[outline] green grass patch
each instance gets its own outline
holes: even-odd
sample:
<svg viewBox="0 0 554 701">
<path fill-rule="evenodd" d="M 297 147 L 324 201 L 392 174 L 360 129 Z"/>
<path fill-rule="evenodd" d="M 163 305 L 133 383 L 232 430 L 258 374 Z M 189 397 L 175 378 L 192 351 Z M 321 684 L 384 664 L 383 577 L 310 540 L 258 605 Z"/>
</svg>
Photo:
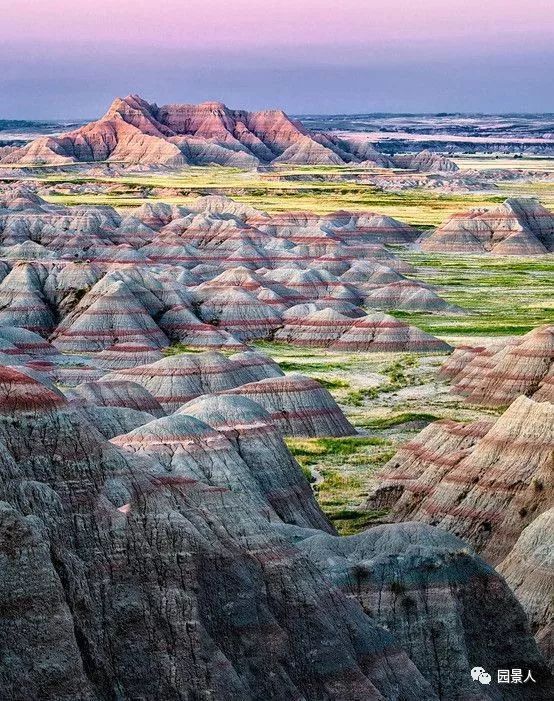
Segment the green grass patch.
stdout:
<svg viewBox="0 0 554 701">
<path fill-rule="evenodd" d="M 311 439 L 295 438 L 287 438 L 286 442 L 289 449 L 301 465 L 311 465 L 319 463 L 326 457 L 332 456 L 337 457 L 351 456 L 359 452 L 361 448 L 368 446 L 380 446 L 387 442 L 383 439 L 374 437 L 358 436 L 353 437 L 335 438 L 315 438 Z"/>
<path fill-rule="evenodd" d="M 162 353 L 167 356 L 186 354 L 201 353 L 205 352 L 208 349 L 203 349 L 201 348 L 188 346 L 179 342 L 171 345 L 167 347 L 162 349 Z"/>
<path fill-rule="evenodd" d="M 397 427 L 407 423 L 420 422 L 425 422 L 430 423 L 439 419 L 436 415 L 428 413 L 404 412 L 397 415 L 380 418 L 373 418 L 367 419 L 359 424 L 363 428 L 379 430 L 384 430 Z"/>
<path fill-rule="evenodd" d="M 329 390 L 344 389 L 350 387 L 350 383 L 344 380 L 337 378 L 333 378 L 331 377 L 327 378 L 316 376 L 312 376 L 312 378 L 319 383 L 324 387 Z"/>
<path fill-rule="evenodd" d="M 389 440 L 377 437 L 361 436 L 340 438 L 286 438 L 286 443 L 312 485 L 317 499 L 323 510 L 333 522 L 342 536 L 358 532 L 383 515 L 383 513 L 366 511 L 363 507 L 367 494 L 368 481 L 372 473 L 392 457 L 396 450 Z"/>
<path fill-rule="evenodd" d="M 335 512 L 327 515 L 341 536 L 355 535 L 371 526 L 380 522 L 385 518 L 388 512 L 387 510 L 345 509 L 340 509 Z"/>
<path fill-rule="evenodd" d="M 279 360 L 278 362 L 282 370 L 286 372 L 315 373 L 342 369 L 342 364 L 323 361 L 308 361 L 304 362 L 300 360 L 287 360 Z"/>
</svg>

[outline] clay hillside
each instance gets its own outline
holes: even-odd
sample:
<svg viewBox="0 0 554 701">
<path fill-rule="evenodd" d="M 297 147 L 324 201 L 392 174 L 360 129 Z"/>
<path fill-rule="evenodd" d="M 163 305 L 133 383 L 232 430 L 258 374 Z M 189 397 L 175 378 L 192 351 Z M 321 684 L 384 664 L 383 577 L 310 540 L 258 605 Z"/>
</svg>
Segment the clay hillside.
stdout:
<svg viewBox="0 0 554 701">
<path fill-rule="evenodd" d="M 461 701 L 546 701 L 552 698 L 552 680 L 530 631 L 523 610 L 501 576 L 456 536 L 427 524 L 392 524 L 375 527 L 355 536 L 339 538 L 317 504 L 303 472 L 284 444 L 281 429 L 343 435 L 351 429 L 326 391 L 304 377 L 283 378 L 274 363 L 260 355 L 240 353 L 230 357 L 212 353 L 163 359 L 61 392 L 56 374 L 64 365 L 54 348 L 32 332 L 3 327 L 0 372 L 0 601 L 2 611 L 0 671 L 3 698 L 49 701 L 131 701 L 135 699 L 250 701 L 295 699 L 339 701 Z M 468 670 L 485 658 L 492 668 L 531 668 L 536 682 L 498 693 L 496 685 L 476 690 Z M 498 526 L 514 540 L 519 537 L 509 510 Z M 530 533 L 517 547 L 541 562 Z M 520 556 L 514 556 L 505 569 L 517 585 Z M 532 618 L 540 624 L 548 610 L 538 601 Z M 495 508 L 510 503 L 510 492 L 495 502 Z M 538 464 L 536 459 L 524 469 L 526 479 Z"/>
<path fill-rule="evenodd" d="M 412 270 L 384 245 L 390 241 L 414 240 L 414 229 L 386 216 L 341 212 L 323 217 L 294 213 L 273 216 L 217 195 L 198 198 L 185 208 L 161 203 L 146 204 L 126 213 L 107 207 L 68 207 L 48 204 L 27 188 L 9 187 L 0 193 L 0 324 L 26 328 L 52 340 L 61 352 L 102 354 L 103 362 L 115 362 L 124 348 L 141 348 L 150 355 L 176 342 L 203 349 L 245 350 L 246 344 L 257 339 L 275 339 L 301 345 L 327 347 L 338 350 L 395 351 L 443 351 L 449 348 L 443 341 L 385 313 L 396 309 L 432 312 L 461 311 L 449 304 L 430 285 L 405 277 Z M 145 361 L 159 359 L 146 355 Z"/>
<path fill-rule="evenodd" d="M 280 110 L 253 112 L 230 109 L 220 102 L 208 102 L 197 105 L 181 104 L 159 106 L 147 102 L 136 94 L 115 100 L 102 118 L 74 131 L 56 137 L 48 136 L 37 139 L 24 148 L 8 152 L 1 162 L 5 163 L 61 165 L 78 162 L 106 161 L 127 164 L 176 167 L 192 164 L 216 164 L 249 168 L 271 163 L 302 164 L 336 164 L 369 162 L 387 166 L 388 159 L 368 145 L 351 143 L 323 133 L 312 133 Z"/>
<path fill-rule="evenodd" d="M 535 636 L 547 659 L 552 659 L 552 530 L 551 526 L 554 503 L 554 405 L 544 397 L 540 401 L 520 395 L 499 418 L 465 424 L 449 420 L 436 421 L 403 446 L 377 475 L 377 486 L 369 497 L 368 508 L 386 509 L 388 520 L 396 522 L 416 521 L 436 526 L 461 538 L 504 574 L 528 615 Z"/>
<path fill-rule="evenodd" d="M 548 324 L 537 328 L 520 337 L 502 338 L 484 344 L 472 345 L 467 343 L 457 347 L 441 368 L 440 375 L 453 383 L 452 392 L 463 396 L 468 403 L 492 407 L 507 406 L 520 395 L 528 396 L 540 402 L 554 402 L 554 325 Z"/>
<path fill-rule="evenodd" d="M 497 207 L 477 209 L 456 213 L 429 235 L 425 235 L 421 242 L 421 248 L 426 251 L 435 252 L 459 252 L 474 254 L 489 252 L 498 255 L 533 255 L 554 252 L 554 214 L 541 205 L 538 201 L 530 198 L 510 198 Z"/>
</svg>

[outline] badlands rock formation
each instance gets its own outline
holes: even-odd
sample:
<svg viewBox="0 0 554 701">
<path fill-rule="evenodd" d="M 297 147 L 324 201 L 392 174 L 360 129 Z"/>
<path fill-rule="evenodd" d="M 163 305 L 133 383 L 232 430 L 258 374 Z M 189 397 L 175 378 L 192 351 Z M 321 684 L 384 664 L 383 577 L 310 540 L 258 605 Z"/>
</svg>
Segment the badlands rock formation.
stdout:
<svg viewBox="0 0 554 701">
<path fill-rule="evenodd" d="M 42 137 L 19 149 L 0 154 L 3 163 L 64 165 L 69 163 L 103 161 L 130 165 L 180 167 L 189 164 L 199 165 L 214 164 L 252 168 L 261 164 L 276 163 L 333 165 L 352 162 L 357 163 L 386 164 L 388 159 L 370 147 L 351 144 L 331 135 L 309 132 L 297 121 L 291 119 L 281 110 L 250 112 L 230 109 L 220 102 L 206 102 L 198 105 L 180 104 L 159 106 L 147 102 L 137 95 L 130 95 L 124 98 L 116 98 L 103 118 L 56 137 L 50 136 Z"/>
<path fill-rule="evenodd" d="M 525 610 L 538 643 L 548 661 L 554 653 L 552 621 L 552 519 L 554 503 L 554 404 L 548 401 L 537 402 L 520 395 L 499 419 L 462 424 L 451 421 L 438 421 L 429 425 L 415 438 L 403 446 L 378 475 L 379 485 L 370 496 L 368 505 L 373 508 L 386 508 L 392 521 L 414 520 L 438 526 L 464 539 L 503 574 Z"/>
<path fill-rule="evenodd" d="M 378 526 L 354 536 L 339 538 L 320 533 L 295 531 L 297 546 L 309 555 L 339 589 L 358 602 L 374 620 L 392 632 L 427 679 L 432 679 L 442 698 L 475 699 L 480 697 L 467 671 L 474 666 L 473 660 L 486 658 L 492 667 L 502 666 L 503 658 L 517 660 L 522 651 L 516 649 L 510 639 L 504 640 L 505 647 L 491 652 L 483 639 L 475 641 L 469 649 L 465 643 L 467 631 L 481 627 L 484 619 L 490 623 L 489 635 L 495 636 L 499 609 L 503 612 L 503 620 L 511 620 L 511 626 L 526 625 L 507 585 L 491 567 L 473 555 L 464 542 L 449 534 L 423 524 L 404 523 Z M 433 655 L 427 654 L 431 646 L 434 651 Z"/>
<path fill-rule="evenodd" d="M 313 347 L 326 347 L 332 350 L 343 351 L 360 351 L 389 352 L 406 351 L 435 352 L 447 351 L 450 346 L 436 338 L 387 314 L 377 313 L 354 318 L 350 318 L 328 307 L 307 314 L 306 305 L 299 305 L 289 309 L 285 315 L 285 325 L 274 334 L 275 340 L 290 343 L 294 345 Z"/>
<path fill-rule="evenodd" d="M 508 554 L 525 528 L 554 503 L 554 488 L 552 464 L 554 445 L 554 405 L 549 402 L 539 402 L 520 396 L 497 421 L 480 421 L 470 424 L 462 424 L 447 420 L 432 423 L 415 438 L 404 445 L 379 473 L 379 486 L 369 500 L 369 505 L 390 508 L 390 518 L 395 521 L 416 520 L 438 526 L 466 540 L 493 565 L 499 564 Z"/>
<path fill-rule="evenodd" d="M 521 337 L 495 340 L 488 344 L 472 346 L 467 344 L 457 347 L 441 368 L 441 375 L 453 382 L 453 391 L 466 397 L 466 402 L 488 406 L 507 406 L 520 395 L 532 397 L 537 401 L 547 401 L 554 402 L 554 326 L 546 325 L 533 330 Z"/>
<path fill-rule="evenodd" d="M 254 353 L 238 354 L 228 357 L 218 352 L 207 352 L 198 354 L 185 354 L 166 357 L 154 363 L 125 369 L 106 375 L 106 381 L 125 380 L 136 383 L 145 388 L 166 411 L 175 411 L 185 403 L 199 396 L 223 391 L 253 382 L 263 378 L 276 377 L 283 374 L 278 365 L 265 356 Z"/>
<path fill-rule="evenodd" d="M 536 518 L 530 525 L 526 527 L 506 559 L 499 565 L 498 570 L 505 578 L 508 584 L 521 603 L 529 619 L 537 641 L 547 661 L 554 666 L 554 580 L 552 576 L 554 565 L 554 509 L 553 507 Z"/>
<path fill-rule="evenodd" d="M 456 173 L 459 169 L 454 161 L 444 156 L 428 150 L 424 150 L 415 154 L 398 154 L 392 159 L 395 166 L 419 172 L 430 173 Z"/>
<path fill-rule="evenodd" d="M 553 696 L 549 677 L 518 605 L 500 578 L 456 538 L 428 526 L 384 526 L 355 538 L 339 539 L 329 533 L 284 523 L 272 503 L 270 480 L 285 487 L 285 475 L 271 476 L 239 455 L 238 444 L 260 439 L 248 436 L 249 424 L 267 416 L 250 412 L 239 439 L 185 413 L 157 419 L 109 443 L 88 421 L 80 407 L 26 373 L 0 367 L 0 598 L 5 624 L 0 629 L 0 672 L 4 698 L 34 701 L 88 701 L 208 698 L 220 701 L 298 698 L 335 701 L 439 701 L 504 699 L 545 700 Z M 504 689 L 472 686 L 467 668 L 482 662 L 483 654 L 493 664 L 531 669 L 538 684 Z M 229 416 L 241 406 L 209 402 L 196 410 L 229 426 Z M 311 495 L 305 492 L 293 503 L 296 513 Z M 490 625 L 482 626 L 483 614 L 494 610 Z M 288 478 L 297 485 L 298 471 Z"/>
<path fill-rule="evenodd" d="M 364 213 L 339 212 L 321 217 L 300 213 L 272 216 L 220 196 L 201 197 L 185 208 L 159 203 L 142 205 L 126 215 L 108 207 L 61 207 L 48 204 L 31 191 L 17 186 L 0 192 L 0 324 L 24 327 L 54 341 L 60 352 L 97 354 L 108 368 L 126 360 L 126 354 L 136 353 L 136 365 L 151 363 L 162 349 L 177 341 L 189 348 L 243 350 L 250 340 L 278 338 L 293 340 L 295 320 L 287 314 L 291 307 L 309 304 L 328 317 L 333 311 L 351 318 L 361 317 L 357 329 L 373 328 L 373 316 L 365 318 L 359 304 L 384 310 L 405 309 L 428 311 L 454 310 L 433 289 L 417 281 L 405 279 L 406 266 L 381 243 L 414 240 L 414 230 L 397 221 Z M 444 350 L 445 343 L 384 316 L 379 325 L 394 324 L 400 329 L 395 350 Z M 358 338 L 358 349 L 378 349 L 372 330 Z M 324 335 L 321 345 L 330 345 Z"/>
<path fill-rule="evenodd" d="M 158 401 L 141 385 L 127 381 L 99 381 L 80 384 L 72 390 L 71 396 L 82 399 L 86 402 L 96 406 L 109 407 L 125 407 L 150 414 L 155 417 L 161 417 L 165 413 Z"/>
<path fill-rule="evenodd" d="M 554 214 L 532 199 L 520 198 L 510 198 L 498 207 L 475 209 L 455 214 L 431 234 L 422 238 L 421 247 L 424 251 L 437 252 L 458 252 L 470 254 L 491 253 L 498 255 L 538 255 L 554 252 Z"/>
<path fill-rule="evenodd" d="M 311 378 L 297 374 L 291 374 L 284 377 L 275 377 L 241 385 L 226 392 L 250 398 L 267 410 L 272 420 L 284 435 L 313 437 L 318 436 L 346 436 L 355 434 L 356 430 L 347 420 L 342 411 L 329 392 L 316 381 Z"/>
</svg>

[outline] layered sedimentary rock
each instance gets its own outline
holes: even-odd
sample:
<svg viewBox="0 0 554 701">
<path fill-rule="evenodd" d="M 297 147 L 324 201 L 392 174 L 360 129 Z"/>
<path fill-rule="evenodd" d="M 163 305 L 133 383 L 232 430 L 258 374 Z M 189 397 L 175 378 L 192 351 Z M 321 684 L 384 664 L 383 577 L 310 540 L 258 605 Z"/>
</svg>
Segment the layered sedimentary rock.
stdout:
<svg viewBox="0 0 554 701">
<path fill-rule="evenodd" d="M 433 336 L 384 313 L 378 312 L 355 320 L 351 327 L 329 346 L 332 350 L 351 351 L 373 351 L 377 352 L 390 351 L 422 351 L 426 352 L 437 351 L 442 352 L 450 348 L 446 343 Z"/>
<path fill-rule="evenodd" d="M 390 518 L 396 521 L 415 520 L 438 526 L 453 533 L 467 541 L 490 562 L 497 565 L 506 557 L 524 529 L 539 515 L 552 506 L 554 490 L 552 463 L 554 444 L 554 405 L 549 402 L 537 402 L 522 396 L 517 399 L 495 423 L 479 422 L 467 425 L 444 420 L 431 424 L 414 439 L 408 442 L 383 468 L 378 476 L 379 485 L 368 501 L 369 505 L 390 508 Z"/>
<path fill-rule="evenodd" d="M 262 406 L 267 411 L 277 427 L 286 435 L 297 436 L 344 436 L 356 434 L 355 430 L 329 392 L 313 379 L 297 374 L 292 374 L 285 377 L 275 377 L 246 384 L 226 392 L 236 394 L 249 398 Z"/>
<path fill-rule="evenodd" d="M 254 353 L 246 358 L 241 354 L 238 360 L 234 361 L 218 352 L 206 352 L 198 354 L 185 354 L 170 356 L 151 364 L 124 369 L 107 375 L 105 380 L 126 380 L 137 383 L 147 389 L 166 411 L 171 412 L 179 408 L 185 403 L 201 395 L 227 390 L 253 381 L 262 377 L 272 377 L 282 374 L 277 365 L 270 361 L 264 362 Z"/>
<path fill-rule="evenodd" d="M 538 685 L 503 692 L 506 699 L 547 699 L 551 697 L 546 671 L 512 597 L 495 575 L 449 536 L 433 529 L 388 537 L 369 531 L 358 546 L 324 535 L 329 541 L 314 543 L 319 531 L 271 522 L 255 502 L 256 479 L 243 461 L 244 488 L 238 493 L 216 484 L 215 475 L 236 481 L 240 473 L 235 450 L 223 434 L 185 414 L 159 419 L 117 440 L 131 449 L 105 441 L 76 407 L 31 378 L 0 369 L 0 495 L 0 596 L 5 624 L 0 631 L 0 668 L 5 698 L 43 701 L 98 701 L 164 698 L 170 701 L 201 696 L 222 700 L 306 698 L 351 701 L 362 698 L 377 701 L 459 700 L 459 689 L 482 701 L 499 697 L 496 687 L 478 689 L 471 695 L 462 649 L 470 650 L 469 664 L 479 664 L 482 650 L 490 661 L 532 669 Z M 378 599 L 409 598 L 403 587 L 412 586 L 415 604 L 370 609 Z M 360 560 L 370 560 L 383 575 L 364 586 Z M 441 612 L 450 626 L 449 644 L 428 624 L 438 626 Z M 494 624 L 482 627 L 482 611 L 495 606 Z M 443 604 L 435 616 L 425 609 L 431 598 Z M 355 566 L 357 586 L 349 588 L 351 563 Z M 447 668 L 442 661 L 452 651 L 456 663 Z M 421 584 L 413 586 L 415 571 L 421 574 Z M 334 549 L 335 573 L 329 554 Z"/>
<path fill-rule="evenodd" d="M 198 418 L 219 431 L 231 442 L 244 462 L 248 465 L 262 493 L 275 511 L 284 522 L 310 528 L 316 528 L 329 532 L 334 531 L 315 500 L 310 486 L 297 463 L 288 450 L 277 427 L 268 412 L 259 404 L 244 396 L 224 395 L 212 395 L 194 400 L 184 405 L 180 412 Z"/>
<path fill-rule="evenodd" d="M 251 168 L 265 163 L 340 164 L 370 160 L 373 152 L 360 155 L 348 150 L 348 144 L 328 135 L 311 133 L 280 110 L 249 112 L 230 109 L 220 102 L 207 102 L 197 105 L 175 104 L 158 107 L 135 95 L 130 95 L 122 99 L 116 98 L 105 115 L 100 119 L 76 130 L 56 137 L 41 137 L 25 147 L 1 156 L 5 163 L 62 165 L 77 162 L 110 161 L 130 165 L 163 166 L 177 168 L 189 164 L 216 164 Z M 375 153 L 374 160 L 383 160 L 380 154 Z"/>
<path fill-rule="evenodd" d="M 404 280 L 383 285 L 369 292 L 364 300 L 364 305 L 370 308 L 389 310 L 424 311 L 430 312 L 447 311 L 451 312 L 460 310 L 443 299 L 434 291 L 414 281 Z"/>
<path fill-rule="evenodd" d="M 80 414 L 108 440 L 120 435 L 127 433 L 154 420 L 155 416 L 147 412 L 124 407 L 102 406 L 88 404 L 80 407 Z"/>
<path fill-rule="evenodd" d="M 485 658 L 493 669 L 509 667 L 512 662 L 519 669 L 521 657 L 534 656 L 534 646 L 528 642 L 525 649 L 515 645 L 511 634 L 501 640 L 506 622 L 511 632 L 520 627 L 527 629 L 526 618 L 506 584 L 493 568 L 471 552 L 466 543 L 452 535 L 424 524 L 404 523 L 373 527 L 358 535 L 340 538 L 321 533 L 296 530 L 292 535 L 298 547 L 316 562 L 338 588 L 352 598 L 358 600 L 372 619 L 392 632 L 426 678 L 431 679 L 442 699 L 477 699 L 484 698 L 467 672 Z M 502 691 L 500 698 L 518 698 L 519 691 Z M 478 629 L 480 634 L 469 647 L 466 642 Z M 538 696 L 545 692 L 549 682 L 542 680 Z M 482 622 L 487 620 L 486 632 Z"/>
<path fill-rule="evenodd" d="M 79 398 L 92 405 L 108 407 L 124 407 L 138 411 L 146 412 L 156 417 L 164 416 L 164 411 L 158 401 L 141 385 L 127 381 L 99 381 L 80 384 L 72 390 L 71 396 Z"/>
<path fill-rule="evenodd" d="M 103 290 L 98 297 L 94 298 L 94 288 L 55 331 L 55 344 L 61 350 L 83 352 L 101 351 L 122 340 L 128 343 L 139 344 L 149 343 L 157 347 L 163 347 L 169 345 L 168 339 L 154 322 L 141 302 L 123 282 L 119 281 Z"/>
<path fill-rule="evenodd" d="M 395 166 L 421 172 L 430 173 L 447 172 L 452 173 L 460 170 L 454 161 L 444 156 L 432 152 L 427 149 L 415 154 L 398 154 L 392 159 Z"/>
<path fill-rule="evenodd" d="M 23 688 L 28 699 L 67 699 L 149 698 L 180 699 L 200 693 L 219 699 L 278 698 L 299 693 L 310 699 L 326 694 L 332 698 L 387 698 L 399 684 L 411 698 L 434 693 L 390 635 L 367 620 L 358 604 L 329 594 L 315 566 L 278 536 L 265 519 L 246 507 L 239 510 L 233 496 L 184 480 L 165 483 L 155 476 L 156 466 L 144 456 L 139 460 L 104 441 L 77 412 L 45 393 L 35 393 L 32 405 L 27 394 L 2 403 L 0 435 L 3 442 L 1 487 L 4 500 L 1 507 L 2 607 L 8 613 L 0 642 L 12 652 L 1 657 L 4 697 L 20 699 Z M 268 654 L 268 634 L 279 646 L 279 657 Z M 321 650 L 316 663 L 303 664 L 310 650 Z M 2 391 L 15 380 L 2 374 Z M 210 504 L 228 503 L 210 514 Z M 334 650 L 332 658 L 324 652 L 329 644 Z M 14 411 L 21 428 L 13 427 Z M 382 657 L 391 661 L 383 670 Z"/>
<path fill-rule="evenodd" d="M 204 296 L 199 312 L 203 319 L 216 326 L 221 327 L 230 333 L 233 337 L 243 341 L 270 337 L 282 324 L 282 319 L 279 313 L 270 306 L 246 291 L 235 288 L 231 288 L 224 291 Z"/>
<path fill-rule="evenodd" d="M 441 374 L 453 383 L 453 391 L 464 396 L 467 402 L 489 406 L 506 406 L 521 394 L 532 397 L 538 401 L 547 401 L 554 402 L 554 377 L 553 372 L 554 350 L 554 325 L 545 325 L 531 331 L 524 336 L 496 341 L 484 346 L 471 346 L 465 345 L 456 350 L 441 368 Z"/>
<path fill-rule="evenodd" d="M 55 322 L 54 316 L 43 295 L 40 291 L 40 270 L 36 270 L 30 265 L 19 263 L 13 268 L 0 284 L 0 323 L 4 326 L 19 326 L 20 317 L 24 317 L 26 321 L 25 327 L 42 335 L 46 335 L 53 329 Z"/>
<path fill-rule="evenodd" d="M 430 235 L 422 237 L 421 246 L 423 250 L 441 252 L 483 253 L 488 252 L 499 255 L 531 255 L 544 254 L 554 251 L 554 214 L 532 199 L 512 198 L 497 207 L 476 209 L 456 214 L 450 218 Z"/>
<path fill-rule="evenodd" d="M 160 203 L 142 205 L 129 215 L 105 206 L 71 208 L 47 204 L 28 188 L 16 187 L 0 191 L 0 253 L 0 322 L 24 327 L 53 339 L 61 351 L 102 354 L 108 362 L 113 348 L 138 347 L 161 349 L 174 342 L 191 348 L 241 350 L 250 339 L 271 338 L 284 324 L 286 310 L 301 304 L 316 304 L 350 316 L 364 300 L 369 307 L 434 311 L 453 310 L 434 290 L 420 282 L 402 278 L 407 266 L 377 241 L 408 243 L 416 238 L 413 229 L 397 221 L 369 213 L 338 212 L 323 216 L 299 212 L 272 216 L 219 196 L 201 197 L 184 208 Z M 46 260 L 42 255 L 18 260 L 20 246 L 31 241 L 54 254 Z"/>
<path fill-rule="evenodd" d="M 505 578 L 509 586 L 516 595 L 529 619 L 538 644 L 551 667 L 554 663 L 554 579 L 552 575 L 554 568 L 554 507 L 539 516 L 526 527 L 505 560 L 498 566 L 498 570 Z"/>
<path fill-rule="evenodd" d="M 284 326 L 278 330 L 274 337 L 276 341 L 290 343 L 294 345 L 312 347 L 327 347 L 340 338 L 352 325 L 354 320 L 330 308 L 325 308 L 306 315 L 303 308 L 306 305 L 296 305 L 286 317 Z M 298 306 L 299 310 L 297 315 L 294 311 Z"/>
<path fill-rule="evenodd" d="M 163 355 L 159 348 L 153 345 L 149 342 L 144 344 L 136 344 L 119 342 L 95 354 L 94 362 L 105 371 L 122 369 L 150 364 L 162 359 Z"/>
<path fill-rule="evenodd" d="M 309 313 L 309 305 L 297 305 L 284 314 L 285 325 L 274 334 L 275 340 L 301 346 L 316 347 L 325 347 L 335 350 L 382 352 L 409 351 L 440 352 L 450 349 L 447 344 L 432 336 L 391 316 L 381 313 L 377 313 L 350 318 L 330 308 L 325 308 Z"/>
</svg>

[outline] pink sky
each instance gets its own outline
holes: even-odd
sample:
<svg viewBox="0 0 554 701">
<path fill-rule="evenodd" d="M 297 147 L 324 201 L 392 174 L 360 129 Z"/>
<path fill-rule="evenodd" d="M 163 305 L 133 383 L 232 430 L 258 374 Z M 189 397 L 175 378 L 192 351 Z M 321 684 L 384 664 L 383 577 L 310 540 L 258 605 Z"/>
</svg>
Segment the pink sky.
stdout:
<svg viewBox="0 0 554 701">
<path fill-rule="evenodd" d="M 33 103 L 29 95 L 39 96 L 41 115 L 63 116 L 73 106 L 72 116 L 93 116 L 114 93 L 138 92 L 153 100 L 222 99 L 237 105 L 262 107 L 273 97 L 291 111 L 341 111 L 410 110 L 461 110 L 466 103 L 468 109 L 529 111 L 550 108 L 554 33 L 554 0 L 149 0 L 0 0 L 2 39 L 0 46 L 0 116 L 30 115 Z"/>
<path fill-rule="evenodd" d="M 483 40 L 494 46 L 506 40 L 553 38 L 554 6 L 552 0 L 161 0 L 45 0 L 0 0 L 3 39 L 7 41 L 21 39 L 74 44 L 82 42 L 120 42 L 124 44 L 148 46 L 158 43 L 173 46 L 216 47 L 300 45 L 306 44 L 343 45 L 349 42 L 382 45 L 388 43 L 422 41 L 445 45 L 467 38 L 473 43 Z"/>
</svg>

